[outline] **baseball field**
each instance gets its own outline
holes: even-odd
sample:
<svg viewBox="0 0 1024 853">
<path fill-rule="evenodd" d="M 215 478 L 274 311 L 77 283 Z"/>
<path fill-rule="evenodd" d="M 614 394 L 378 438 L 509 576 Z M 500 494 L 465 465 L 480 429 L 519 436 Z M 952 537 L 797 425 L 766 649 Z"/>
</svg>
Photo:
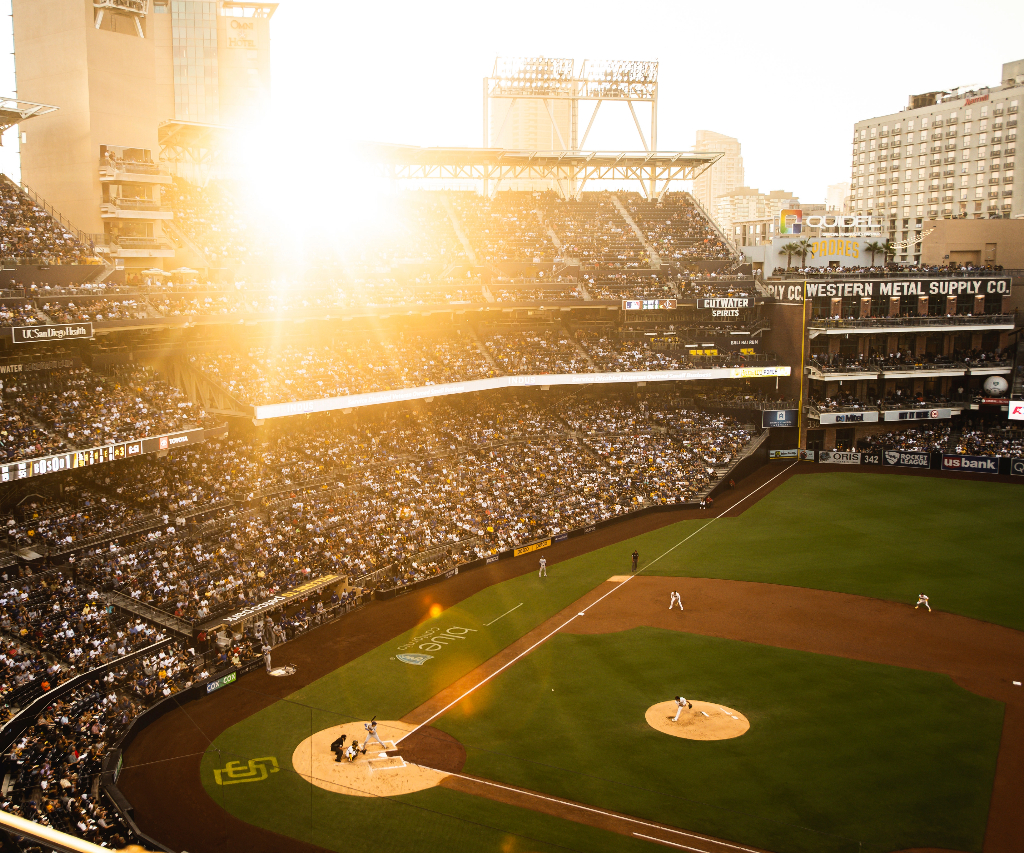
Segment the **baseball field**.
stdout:
<svg viewBox="0 0 1024 853">
<path fill-rule="evenodd" d="M 275 652 L 274 665 L 294 664 L 295 676 L 276 678 L 260 672 L 158 720 L 127 751 L 120 786 L 136 807 L 139 824 L 157 837 L 194 838 L 197 827 L 160 827 L 158 798 L 183 789 L 194 803 L 196 820 L 219 849 L 275 849 L 357 851 L 628 851 L 678 849 L 705 853 L 928 850 L 1009 851 L 1021 832 L 1019 771 L 1024 765 L 1024 671 L 1023 489 L 1004 483 L 859 473 L 807 473 L 771 464 L 731 511 L 682 520 L 585 552 L 588 536 L 575 540 L 575 556 L 549 553 L 549 577 L 536 577 L 537 553 L 519 559 L 517 570 L 454 601 L 447 582 L 317 630 Z M 371 717 L 383 742 L 338 763 L 329 746 L 341 734 L 363 741 Z M 380 634 L 390 605 L 397 614 L 391 634 Z M 913 608 L 920 592 L 929 595 L 934 612 Z M 629 573 L 629 554 L 639 550 L 641 572 Z M 672 591 L 679 591 L 685 609 L 668 609 Z M 675 721 L 677 694 L 691 701 Z"/>
</svg>

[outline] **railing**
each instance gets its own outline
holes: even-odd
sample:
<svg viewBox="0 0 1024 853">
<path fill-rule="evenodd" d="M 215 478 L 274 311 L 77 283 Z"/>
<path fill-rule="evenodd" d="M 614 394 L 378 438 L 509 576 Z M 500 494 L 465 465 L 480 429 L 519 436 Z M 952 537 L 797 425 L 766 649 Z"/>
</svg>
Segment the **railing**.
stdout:
<svg viewBox="0 0 1024 853">
<path fill-rule="evenodd" d="M 820 270 L 800 272 L 796 270 L 768 276 L 768 280 L 797 280 L 822 278 L 863 280 L 872 279 L 894 279 L 898 280 L 915 279 L 939 280 L 944 279 L 960 279 L 976 277 L 1015 277 L 1024 276 L 1024 269 L 975 269 L 953 270 L 916 270 L 888 271 L 870 269 L 846 272 L 822 269 Z"/>
<path fill-rule="evenodd" d="M 8 181 L 13 186 L 20 189 L 21 193 L 33 204 L 39 207 L 84 245 L 88 246 L 90 242 L 88 235 L 77 228 L 29 187 L 23 183 L 17 185 L 5 175 L 1 179 Z"/>
<path fill-rule="evenodd" d="M 883 328 L 895 326 L 920 327 L 967 326 L 984 325 L 999 325 L 1014 324 L 1015 314 L 991 314 L 989 315 L 961 315 L 936 317 L 928 316 L 867 318 L 863 319 L 829 319 L 825 318 L 813 319 L 808 322 L 808 328 L 818 329 L 843 328 Z"/>
<path fill-rule="evenodd" d="M 133 210 L 164 211 L 168 211 L 171 209 L 162 207 L 159 202 L 149 199 L 110 198 L 105 204 L 110 204 L 120 209 Z"/>
<path fill-rule="evenodd" d="M 112 236 L 110 239 L 111 244 L 124 248 L 140 248 L 169 249 L 173 248 L 169 242 L 158 238 L 140 237 Z"/>
<path fill-rule="evenodd" d="M 112 170 L 116 173 L 123 172 L 132 174 L 149 175 L 170 176 L 170 172 L 165 168 L 153 163 L 133 161 L 110 161 L 100 158 L 98 167 L 102 170 Z"/>
</svg>

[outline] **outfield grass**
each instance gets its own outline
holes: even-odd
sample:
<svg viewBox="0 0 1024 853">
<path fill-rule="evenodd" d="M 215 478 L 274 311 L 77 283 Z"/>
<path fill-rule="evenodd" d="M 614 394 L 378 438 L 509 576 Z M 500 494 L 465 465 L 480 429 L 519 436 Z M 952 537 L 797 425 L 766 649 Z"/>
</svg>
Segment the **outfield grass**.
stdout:
<svg viewBox="0 0 1024 853">
<path fill-rule="evenodd" d="M 453 709 L 436 724 L 468 747 L 466 773 L 785 853 L 846 850 L 885 851 L 927 847 L 981 851 L 1002 725 L 1003 705 L 961 689 L 946 676 L 827 656 L 648 628 L 607 635 L 558 635 L 490 682 L 485 701 Z M 743 737 L 717 742 L 687 741 L 654 731 L 643 720 L 648 707 L 681 691 L 688 697 L 725 704 L 746 714 L 752 727 Z"/>
<path fill-rule="evenodd" d="M 921 779 L 929 792 L 934 834 L 914 839 L 915 844 L 980 849 L 978 818 L 987 808 L 1001 706 L 963 692 L 939 676 L 736 643 L 722 659 L 722 673 L 743 673 L 751 693 L 694 696 L 734 705 L 750 717 L 756 729 L 716 753 L 714 776 L 699 763 L 667 761 L 652 774 L 662 790 L 676 790 L 685 800 L 635 794 L 607 807 L 625 811 L 657 808 L 664 821 L 693 828 L 721 826 L 721 833 L 776 850 L 814 850 L 793 827 L 797 823 L 896 849 L 877 829 L 900 839 L 921 831 L 925 809 L 912 788 Z M 336 850 L 436 851 L 438 838 L 462 839 L 455 849 L 490 851 L 546 850 L 631 851 L 644 843 L 438 788 L 400 798 L 400 804 L 334 795 L 309 786 L 289 770 L 294 746 L 314 731 L 354 719 L 399 718 L 612 575 L 628 572 L 630 552 L 637 546 L 645 566 L 709 522 L 681 523 L 552 566 L 546 581 L 529 574 L 489 588 L 222 733 L 202 763 L 202 782 L 212 797 L 241 819 Z M 858 474 L 794 477 L 736 519 L 721 518 L 651 565 L 648 573 L 761 581 L 909 601 L 925 591 L 939 608 L 1023 629 L 1024 576 L 1013 567 L 1024 546 L 1024 490 L 1003 484 Z M 583 638 L 561 637 L 508 670 L 510 679 L 531 670 L 533 681 L 493 705 L 491 688 L 475 693 L 470 707 L 491 709 L 496 719 L 537 721 L 521 755 L 510 734 L 465 732 L 474 768 L 486 760 L 485 747 L 508 753 L 506 772 L 525 773 L 532 753 L 580 772 L 563 791 L 558 774 L 536 779 L 571 798 L 611 802 L 609 790 L 585 778 L 612 765 L 591 743 L 601 739 L 609 697 L 632 702 L 646 689 L 656 693 L 643 707 L 671 696 L 675 684 L 646 682 L 644 658 L 631 633 L 592 639 L 609 644 L 608 654 L 581 661 L 567 679 L 551 650 L 587 647 Z M 283 770 L 263 782 L 221 788 L 213 783 L 212 770 L 231 760 L 275 755 Z M 531 689 L 544 678 L 557 677 L 567 705 L 550 734 L 561 744 L 556 752 L 544 747 Z M 411 637 L 451 626 L 469 629 L 466 640 L 448 644 L 421 667 L 394 660 Z M 689 643 L 680 654 L 711 663 L 709 649 L 723 642 L 674 634 L 665 638 L 665 661 L 649 668 L 690 665 L 669 650 L 673 643 Z M 979 712 L 975 737 L 947 725 L 953 700 Z M 636 745 L 660 738 L 650 755 L 655 762 L 679 747 L 646 728 L 640 712 Z M 717 799 L 705 810 L 689 804 L 709 787 Z M 973 796 L 955 787 L 964 778 L 974 779 Z M 791 672 L 788 655 L 812 661 Z M 489 725 L 490 713 L 458 724 Z M 769 725 L 776 715 L 795 724 L 779 729 Z M 883 750 L 885 729 L 899 733 Z M 726 689 L 722 681 L 706 683 L 709 691 Z M 863 822 L 880 802 L 877 820 Z M 747 655 L 768 668 L 744 664 Z M 816 730 L 820 746 L 805 737 Z M 850 820 L 842 818 L 848 796 Z"/>
<path fill-rule="evenodd" d="M 1024 552 L 1024 485 L 888 475 L 835 473 L 793 477 L 757 504 L 749 504 L 740 518 L 722 518 L 647 569 L 648 574 L 732 579 L 805 587 L 910 602 L 925 592 L 937 609 L 1024 630 L 1024 572 L 1019 571 L 1020 554 Z M 642 567 L 706 523 L 697 520 L 671 525 L 614 547 L 623 554 L 639 547 Z"/>
</svg>

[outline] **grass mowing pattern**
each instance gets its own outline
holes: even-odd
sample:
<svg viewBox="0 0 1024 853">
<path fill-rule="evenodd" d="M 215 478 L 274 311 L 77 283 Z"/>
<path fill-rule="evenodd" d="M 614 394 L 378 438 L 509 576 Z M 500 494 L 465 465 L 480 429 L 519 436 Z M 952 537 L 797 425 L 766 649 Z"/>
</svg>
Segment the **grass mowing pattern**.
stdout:
<svg viewBox="0 0 1024 853">
<path fill-rule="evenodd" d="M 212 797 L 242 819 L 334 850 L 436 850 L 438 838 L 464 839 L 465 850 L 574 849 L 593 851 L 634 849 L 640 842 L 441 789 L 402 797 L 403 802 L 442 810 L 454 818 L 439 817 L 385 802 L 346 798 L 315 789 L 290 772 L 290 757 L 296 745 L 313 731 L 351 719 L 398 718 L 611 576 L 628 572 L 630 552 L 637 546 L 644 566 L 708 521 L 683 522 L 552 566 L 546 581 L 529 574 L 490 588 L 292 695 L 222 733 L 202 763 L 202 782 Z M 926 591 L 938 608 L 1022 629 L 1024 616 L 1016 605 L 1024 596 L 1024 576 L 1013 568 L 1024 543 L 1020 522 L 1024 491 L 1004 484 L 859 474 L 795 476 L 736 519 L 720 519 L 652 566 L 649 573 L 762 581 L 908 601 Z M 813 824 L 836 791 L 826 780 L 817 790 L 829 792 L 822 805 L 812 805 L 815 792 L 798 785 L 774 790 L 781 801 L 754 800 L 745 807 L 760 816 L 768 809 Z M 621 671 L 607 666 L 586 677 L 595 695 L 578 703 L 579 716 L 561 734 L 565 752 L 559 764 L 572 762 L 574 732 L 602 707 L 602 693 L 631 678 L 636 658 Z M 476 630 L 463 642 L 449 644 L 422 668 L 393 661 L 402 643 L 432 627 L 442 630 L 453 625 Z M 222 787 L 213 784 L 212 768 L 267 755 L 277 757 L 283 769 L 265 782 Z M 870 787 L 889 761 L 888 751 L 863 762 L 862 788 Z M 677 787 L 702 785 L 699 767 L 673 766 Z M 454 816 L 514 830 L 537 841 L 528 844 L 502 833 L 455 821 Z M 949 753 L 943 731 L 921 747 L 922 752 Z M 933 824 L 943 826 L 946 806 L 940 799 L 931 810 Z M 486 629 L 483 625 L 521 602 L 522 606 Z M 490 695 L 483 691 L 469 700 L 467 710 Z M 991 781 L 977 791 L 987 805 Z M 783 850 L 765 834 L 760 846 Z M 795 760 L 783 752 L 773 759 L 783 765 Z M 895 669 L 909 679 L 933 677 Z M 748 790 L 750 782 L 736 778 L 737 791 Z M 899 836 L 903 825 L 897 814 L 892 832 Z M 768 688 L 786 705 L 786 695 Z M 515 674 L 528 658 L 506 672 Z M 982 751 L 993 747 L 982 737 Z M 734 706 L 751 716 L 739 700 Z"/>
<path fill-rule="evenodd" d="M 946 676 L 827 656 L 649 628 L 640 628 L 609 635 L 558 635 L 489 683 L 470 708 L 456 707 L 436 724 L 468 746 L 466 773 L 785 853 L 850 850 L 850 840 L 864 841 L 864 851 L 885 851 L 916 847 L 981 850 L 1002 725 L 1003 704 L 965 691 Z M 752 725 L 743 737 L 717 742 L 688 741 L 658 733 L 644 723 L 645 709 L 679 693 L 742 710 Z"/>
</svg>

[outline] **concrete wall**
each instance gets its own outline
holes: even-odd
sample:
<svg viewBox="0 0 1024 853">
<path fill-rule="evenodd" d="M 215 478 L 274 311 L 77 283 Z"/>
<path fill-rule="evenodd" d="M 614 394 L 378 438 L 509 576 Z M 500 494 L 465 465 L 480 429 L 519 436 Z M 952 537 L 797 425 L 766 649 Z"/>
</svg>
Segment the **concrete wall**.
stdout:
<svg viewBox="0 0 1024 853">
<path fill-rule="evenodd" d="M 977 220 L 943 220 L 930 222 L 925 226 L 935 228 L 922 242 L 922 264 L 943 264 L 958 260 L 965 262 L 973 259 L 967 255 L 974 253 L 976 262 L 998 264 L 1007 269 L 1024 269 L 1024 219 Z"/>
<path fill-rule="evenodd" d="M 139 39 L 134 33 L 94 28 L 92 0 L 12 0 L 19 98 L 56 105 L 60 110 L 25 123 L 27 142 L 22 145 L 22 179 L 81 230 L 95 234 L 104 231 L 99 209 L 102 195 L 98 168 L 101 144 L 150 149 L 154 161 L 159 155 L 157 124 L 169 116 L 156 87 L 156 41 L 152 38 Z"/>
</svg>

